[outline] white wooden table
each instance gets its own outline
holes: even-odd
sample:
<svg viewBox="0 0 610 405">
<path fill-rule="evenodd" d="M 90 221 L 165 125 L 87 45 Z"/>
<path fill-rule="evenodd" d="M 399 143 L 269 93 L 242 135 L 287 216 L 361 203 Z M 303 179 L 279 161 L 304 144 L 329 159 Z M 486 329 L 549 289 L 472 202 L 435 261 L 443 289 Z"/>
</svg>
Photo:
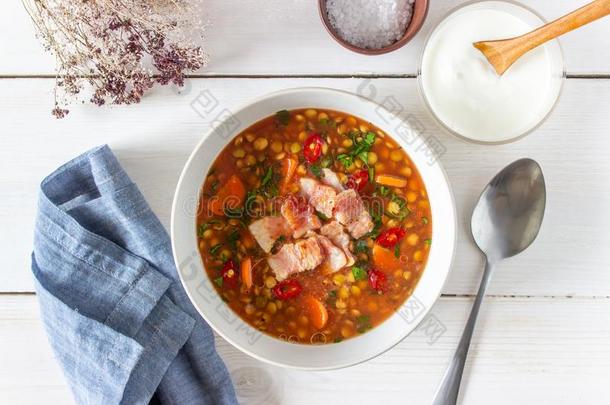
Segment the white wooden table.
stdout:
<svg viewBox="0 0 610 405">
<path fill-rule="evenodd" d="M 443 133 L 427 114 L 418 98 L 415 77 L 422 41 L 434 23 L 460 0 L 432 0 L 426 24 L 415 40 L 403 49 L 385 56 L 367 57 L 348 52 L 333 42 L 321 26 L 314 0 L 208 0 L 206 13 L 210 23 L 205 46 L 211 57 L 210 66 L 191 79 L 180 93 L 174 88 L 157 89 L 136 106 L 108 108 L 75 105 L 67 119 L 58 121 L 50 116 L 54 69 L 53 58 L 39 46 L 30 23 L 19 1 L 3 1 L 0 5 L 0 309 L 0 404 L 72 403 L 71 396 L 41 327 L 29 267 L 37 187 L 42 177 L 67 160 L 95 145 L 109 143 L 163 222 L 168 224 L 172 194 L 182 165 L 214 117 L 201 117 L 190 106 L 202 91 L 210 91 L 223 107 L 233 109 L 257 96 L 279 89 L 301 86 L 324 86 L 355 91 L 366 80 L 376 88 L 378 100 L 393 95 L 448 149 L 441 159 L 454 189 L 460 221 L 458 249 L 452 273 L 427 327 L 416 331 L 395 348 L 376 359 L 348 369 L 318 373 L 285 370 L 252 360 L 218 337 L 217 346 L 231 372 L 240 400 L 245 404 L 389 403 L 428 404 L 461 332 L 482 272 L 482 261 L 467 233 L 468 216 L 478 193 L 495 172 L 518 157 L 529 156 L 541 162 L 547 182 L 548 198 L 545 223 L 535 244 L 522 255 L 503 264 L 492 282 L 471 348 L 462 395 L 464 404 L 610 404 L 610 179 L 610 19 L 597 22 L 562 39 L 569 77 L 559 104 L 550 119 L 532 135 L 514 144 L 493 147 L 468 145 Z M 550 19 L 581 5 L 584 1 L 531 0 L 526 3 Z"/>
</svg>

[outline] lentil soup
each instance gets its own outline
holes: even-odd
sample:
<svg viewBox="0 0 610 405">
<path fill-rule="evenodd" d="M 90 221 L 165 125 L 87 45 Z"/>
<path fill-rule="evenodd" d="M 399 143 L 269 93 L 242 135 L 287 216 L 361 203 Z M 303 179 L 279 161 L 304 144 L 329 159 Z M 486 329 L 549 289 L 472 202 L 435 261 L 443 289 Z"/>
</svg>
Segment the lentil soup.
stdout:
<svg viewBox="0 0 610 405">
<path fill-rule="evenodd" d="M 221 297 L 243 320 L 262 332 L 290 342 L 308 344 L 334 343 L 366 332 L 382 322 L 398 309 L 412 293 L 425 267 L 432 239 L 431 211 L 425 187 L 416 168 L 408 156 L 392 138 L 369 123 L 345 113 L 329 110 L 302 109 L 279 112 L 254 124 L 238 135 L 225 147 L 211 166 L 201 191 L 197 220 L 198 247 L 207 273 Z"/>
</svg>

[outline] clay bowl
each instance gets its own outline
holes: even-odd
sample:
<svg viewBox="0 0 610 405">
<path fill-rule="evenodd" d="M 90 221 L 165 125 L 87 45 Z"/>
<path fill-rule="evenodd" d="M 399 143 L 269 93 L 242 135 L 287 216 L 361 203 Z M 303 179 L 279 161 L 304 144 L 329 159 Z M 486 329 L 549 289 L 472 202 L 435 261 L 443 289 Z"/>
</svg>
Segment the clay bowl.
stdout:
<svg viewBox="0 0 610 405">
<path fill-rule="evenodd" d="M 339 44 L 348 49 L 355 52 L 367 55 L 375 55 L 384 54 L 399 49 L 410 41 L 418 32 L 424 23 L 428 10 L 429 0 L 415 0 L 414 4 L 413 15 L 405 32 L 402 38 L 395 42 L 383 48 L 377 49 L 360 48 L 349 43 L 343 39 L 336 33 L 329 20 L 326 5 L 326 0 L 318 0 L 319 9 L 319 13 L 324 26 L 328 32 Z"/>
</svg>

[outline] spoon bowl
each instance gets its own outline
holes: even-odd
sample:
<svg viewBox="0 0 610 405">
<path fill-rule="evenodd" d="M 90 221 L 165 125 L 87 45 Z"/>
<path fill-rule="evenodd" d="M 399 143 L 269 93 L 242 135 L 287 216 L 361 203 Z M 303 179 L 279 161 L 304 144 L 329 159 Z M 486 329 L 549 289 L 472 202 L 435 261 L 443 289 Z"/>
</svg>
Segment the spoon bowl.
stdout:
<svg viewBox="0 0 610 405">
<path fill-rule="evenodd" d="M 490 259 L 497 260 L 513 256 L 523 251 L 533 242 L 537 235 L 541 225 L 544 213 L 546 200 L 546 191 L 544 179 L 541 168 L 534 160 L 525 158 L 516 161 L 506 167 L 493 178 L 482 193 L 472 215 L 471 224 L 471 229 L 473 237 L 480 250 Z"/>
</svg>

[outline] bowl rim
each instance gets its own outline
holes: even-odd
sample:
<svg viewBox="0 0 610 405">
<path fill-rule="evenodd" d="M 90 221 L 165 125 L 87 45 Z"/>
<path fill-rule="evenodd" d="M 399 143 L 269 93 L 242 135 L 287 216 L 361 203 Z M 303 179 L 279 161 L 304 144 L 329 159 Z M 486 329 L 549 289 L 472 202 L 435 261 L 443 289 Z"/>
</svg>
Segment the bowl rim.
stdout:
<svg viewBox="0 0 610 405">
<path fill-rule="evenodd" d="M 328 13 L 326 7 L 327 0 L 318 0 L 318 7 L 319 15 L 326 30 L 335 41 L 348 50 L 365 55 L 371 56 L 384 54 L 392 52 L 404 46 L 414 38 L 421 29 L 426 19 L 429 8 L 429 0 L 415 0 L 413 4 L 413 13 L 408 25 L 403 36 L 395 42 L 385 47 L 377 49 L 362 48 L 354 45 L 343 39 L 334 29 L 328 18 Z M 423 11 L 416 13 L 416 7 L 423 7 Z M 417 4 L 424 4 L 419 6 Z"/>
<path fill-rule="evenodd" d="M 180 282 L 194 307 L 200 315 L 215 332 L 237 349 L 258 360 L 277 366 L 305 370 L 317 371 L 339 369 L 362 363 L 383 354 L 395 346 L 411 334 L 426 317 L 440 296 L 449 278 L 453 265 L 457 244 L 457 232 L 458 226 L 455 199 L 446 173 L 439 161 L 435 163 L 439 171 L 448 198 L 446 205 L 450 219 L 446 225 L 452 229 L 443 229 L 450 240 L 450 248 L 443 252 L 446 258 L 446 269 L 441 283 L 437 283 L 433 297 L 429 298 L 428 303 L 409 330 L 400 333 L 398 338 L 387 342 L 382 349 L 366 356 L 324 366 L 309 366 L 274 360 L 261 355 L 238 342 L 212 322 L 194 298 L 181 269 L 183 263 L 189 259 L 179 255 L 176 243 L 177 236 L 176 221 L 180 203 L 179 196 L 185 186 L 185 178 L 194 160 L 205 143 L 217 129 L 211 128 L 201 138 L 191 153 L 183 168 L 177 184 L 172 205 L 170 229 L 173 256 Z M 298 87 L 268 93 L 243 104 L 235 110 L 235 115 L 260 103 L 279 97 L 304 92 L 315 92 L 330 96 L 339 95 L 354 97 L 368 104 L 373 108 L 382 109 L 389 113 L 383 106 L 365 97 L 347 91 L 323 87 Z M 294 347 L 321 348 L 333 345 L 309 345 L 286 343 L 277 338 L 263 334 L 278 344 L 284 343 Z M 398 315 L 398 310 L 379 325 L 367 333 L 345 341 L 349 342 L 372 335 L 373 330 L 381 329 L 382 325 Z M 401 308 L 409 303 L 412 298 L 419 299 L 414 295 L 425 274 L 429 264 L 428 260 L 422 276 L 418 282 L 412 295 L 403 302 Z M 251 123 L 235 131 L 224 139 L 224 148 L 239 133 L 247 128 Z M 405 143 L 399 136 L 391 135 L 403 148 Z M 273 113 L 265 113 L 258 118 L 255 123 Z M 196 239 L 195 231 L 195 221 L 193 221 L 193 239 Z M 205 279 L 209 279 L 204 267 L 201 263 Z M 198 249 L 196 261 L 202 262 Z M 250 326 L 237 316 L 238 322 Z M 201 185 L 197 184 L 198 194 Z M 345 110 L 336 109 L 345 113 Z"/>
</svg>

